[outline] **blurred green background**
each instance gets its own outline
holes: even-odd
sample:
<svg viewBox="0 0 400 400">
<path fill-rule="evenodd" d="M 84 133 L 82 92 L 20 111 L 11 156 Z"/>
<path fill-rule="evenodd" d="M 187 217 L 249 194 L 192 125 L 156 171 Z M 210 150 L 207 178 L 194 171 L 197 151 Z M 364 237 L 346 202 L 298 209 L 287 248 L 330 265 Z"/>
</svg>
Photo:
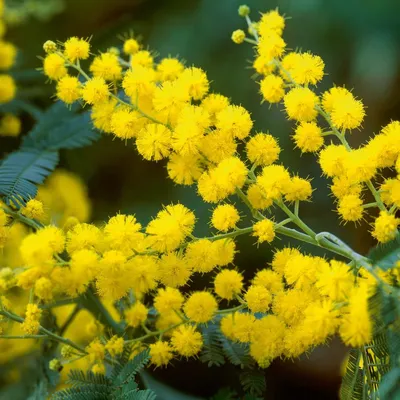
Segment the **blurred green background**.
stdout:
<svg viewBox="0 0 400 400">
<path fill-rule="evenodd" d="M 21 96 L 34 97 L 38 106 L 45 107 L 52 103 L 53 85 L 49 84 L 43 89 L 45 77 L 25 70 L 41 67 L 37 55 L 43 55 L 42 45 L 47 39 L 64 41 L 71 36 L 91 37 L 93 52 L 122 44 L 119 35 L 132 31 L 143 38 L 143 43 L 161 56 L 177 56 L 206 70 L 215 92 L 220 92 L 250 110 L 258 131 L 269 131 L 277 137 L 283 149 L 280 160 L 303 177 L 313 177 L 314 194 L 312 203 L 302 205 L 301 212 L 304 219 L 317 231 L 328 230 L 342 237 L 361 253 L 366 253 L 373 244 L 366 224 L 356 230 L 352 225 L 340 225 L 325 181 L 313 155 L 299 155 L 290 138 L 294 125 L 287 121 L 279 106 L 261 105 L 257 82 L 251 79 L 253 72 L 249 67 L 253 52 L 250 45 L 234 45 L 230 39 L 231 31 L 245 27 L 244 22 L 237 14 L 237 7 L 244 2 L 236 0 L 77 0 L 56 0 L 57 12 L 52 16 L 38 15 L 10 28 L 7 38 L 16 44 L 21 50 L 16 76 L 20 78 Z M 258 12 L 278 7 L 288 18 L 284 37 L 290 49 L 309 50 L 325 59 L 327 74 L 318 90 L 325 90 L 335 83 L 351 89 L 367 104 L 367 116 L 363 129 L 352 134 L 350 141 L 355 146 L 364 142 L 392 119 L 400 119 L 398 88 L 400 80 L 400 1 L 368 0 L 249 0 L 248 4 L 252 10 L 252 17 L 257 18 Z M 62 166 L 78 174 L 86 182 L 93 205 L 93 220 L 103 221 L 117 212 L 134 213 L 144 225 L 164 205 L 178 200 L 195 211 L 199 220 L 196 235 L 207 234 L 211 206 L 203 204 L 194 189 L 176 186 L 166 178 L 165 164 L 143 161 L 131 144 L 105 137 L 91 147 L 63 153 Z M 298 362 L 275 362 L 267 372 L 268 398 L 280 399 L 307 396 L 311 398 L 336 398 L 340 381 L 339 366 L 346 350 L 335 340 L 329 348 L 321 348 Z M 189 367 L 182 365 L 157 374 L 182 389 L 203 396 L 211 396 L 218 386 L 233 384 L 229 370 L 210 369 L 197 364 Z M 272 259 L 271 246 L 260 246 L 257 252 L 252 239 L 241 239 L 236 264 L 250 276 Z M 52 0 L 30 1 L 10 1 L 10 5 L 29 3 L 34 15 L 35 7 L 44 8 Z M 2 140 L 2 151 L 10 151 L 18 145 L 15 140 Z M 278 247 L 288 245 L 289 241 L 284 238 L 276 241 Z M 23 122 L 27 127 L 33 122 L 26 118 Z M 196 284 L 201 287 L 207 283 L 203 281 Z"/>
</svg>

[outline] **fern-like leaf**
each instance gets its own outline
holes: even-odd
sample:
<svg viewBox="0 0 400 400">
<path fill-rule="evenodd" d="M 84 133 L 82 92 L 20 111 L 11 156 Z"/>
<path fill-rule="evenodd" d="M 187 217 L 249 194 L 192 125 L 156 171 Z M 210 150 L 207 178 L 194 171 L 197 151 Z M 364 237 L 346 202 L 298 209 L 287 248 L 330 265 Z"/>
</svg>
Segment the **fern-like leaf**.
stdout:
<svg viewBox="0 0 400 400">
<path fill-rule="evenodd" d="M 0 165 L 0 196 L 4 196 L 7 204 L 12 202 L 16 204 L 23 203 L 36 196 L 38 185 L 43 183 L 45 178 L 55 169 L 59 159 L 58 151 L 62 149 L 73 149 L 87 145 L 100 138 L 99 134 L 90 127 L 90 118 L 88 113 L 80 114 L 74 114 L 61 103 L 57 103 L 48 110 L 41 114 L 35 114 L 40 118 L 35 126 L 25 137 L 19 150 L 7 156 Z"/>
<path fill-rule="evenodd" d="M 222 366 L 225 362 L 224 355 L 221 344 L 220 340 L 221 334 L 219 328 L 216 324 L 210 324 L 206 327 L 202 328 L 202 333 L 204 345 L 203 350 L 200 356 L 200 362 L 207 363 L 209 367 L 214 366 Z"/>
<path fill-rule="evenodd" d="M 266 389 L 266 383 L 264 371 L 259 369 L 246 369 L 240 374 L 239 378 L 244 391 L 252 395 L 260 395 L 264 393 Z"/>
<path fill-rule="evenodd" d="M 400 258 L 400 237 L 399 233 L 395 239 L 385 244 L 380 244 L 372 249 L 369 253 L 368 257 L 373 263 L 375 265 L 379 266 L 383 270 L 387 270 L 394 267 L 396 263 Z"/>
<path fill-rule="evenodd" d="M 360 349 L 351 349 L 349 354 L 345 376 L 343 378 L 340 390 L 340 400 L 351 400 L 362 399 L 363 393 L 363 370 L 359 366 L 362 355 Z"/>
<path fill-rule="evenodd" d="M 249 354 L 249 345 L 245 344 L 233 342 L 231 341 L 221 334 L 220 339 L 224 353 L 225 355 L 232 364 L 243 368 L 251 365 L 255 363 Z"/>
<path fill-rule="evenodd" d="M 90 371 L 85 372 L 81 370 L 71 370 L 68 376 L 67 383 L 75 387 L 79 387 L 79 386 L 91 384 L 110 387 L 112 382 L 106 377 L 102 374 L 96 374 Z"/>
<path fill-rule="evenodd" d="M 95 385 L 87 385 L 87 386 L 76 388 L 71 388 L 60 391 L 55 393 L 51 398 L 53 400 L 110 400 L 110 395 L 109 391 L 104 388 L 100 387 L 100 388 Z"/>
<path fill-rule="evenodd" d="M 148 389 L 146 390 L 139 390 L 135 389 L 137 390 L 128 391 L 121 394 L 116 397 L 113 397 L 113 400 L 154 400 L 156 399 L 156 395 L 153 391 Z"/>
<path fill-rule="evenodd" d="M 114 387 L 121 387 L 126 384 L 133 380 L 137 373 L 146 365 L 150 358 L 148 349 L 137 355 L 123 367 L 113 382 Z"/>
<path fill-rule="evenodd" d="M 91 143 L 99 138 L 99 134 L 91 128 L 89 113 L 86 113 L 73 116 L 70 113 L 68 117 L 60 121 L 54 127 L 50 124 L 46 124 L 42 127 L 40 123 L 28 134 L 23 142 L 23 147 L 31 147 L 51 150 L 70 149 L 83 147 L 91 144 Z"/>
<path fill-rule="evenodd" d="M 26 201 L 35 196 L 37 191 L 36 185 L 42 184 L 44 180 L 54 169 L 58 162 L 58 153 L 54 151 L 50 151 L 33 149 L 26 149 L 12 153 L 4 160 L 0 166 L 0 195 L 5 196 L 7 203 L 14 202 Z"/>
</svg>

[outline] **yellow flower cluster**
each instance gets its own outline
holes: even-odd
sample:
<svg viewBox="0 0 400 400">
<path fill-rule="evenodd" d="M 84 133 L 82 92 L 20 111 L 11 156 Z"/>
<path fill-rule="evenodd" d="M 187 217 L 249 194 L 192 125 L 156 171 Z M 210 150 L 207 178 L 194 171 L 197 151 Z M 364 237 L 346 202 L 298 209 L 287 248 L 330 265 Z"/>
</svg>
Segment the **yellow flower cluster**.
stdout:
<svg viewBox="0 0 400 400">
<path fill-rule="evenodd" d="M 12 76 L 7 73 L 15 64 L 17 53 L 16 47 L 11 43 L 5 40 L 4 36 L 6 32 L 6 26 L 4 18 L 4 0 L 0 0 L 0 105 L 7 103 L 14 99 L 16 92 L 16 84 Z M 0 117 L 0 136 L 18 136 L 21 129 L 21 124 L 19 119 L 15 116 L 8 113 L 2 113 Z"/>
<path fill-rule="evenodd" d="M 105 363 L 111 363 L 133 344 L 132 355 L 149 347 L 152 365 L 167 366 L 173 359 L 195 357 L 208 345 L 203 337 L 205 324 L 213 324 L 229 340 L 247 345 L 254 360 L 264 369 L 277 357 L 295 358 L 339 334 L 346 346 L 361 347 L 373 340 L 373 315 L 368 305 L 370 297 L 384 284 L 389 294 L 400 282 L 399 268 L 384 272 L 329 232 L 315 233 L 300 217 L 300 203 L 311 200 L 313 190 L 310 180 L 291 173 L 278 161 L 281 149 L 275 137 L 267 132 L 253 132 L 253 122 L 249 112 L 220 94 L 210 92 L 210 83 L 204 71 L 172 57 L 159 60 L 133 38 L 126 39 L 120 50 L 113 48 L 91 59 L 89 40 L 73 37 L 61 45 L 48 41 L 44 45 L 43 73 L 56 83 L 56 97 L 68 105 L 78 101 L 91 108 L 92 124 L 101 131 L 126 141 L 131 140 L 145 160 L 166 160 L 168 175 L 177 184 L 194 185 L 203 201 L 213 204 L 210 237 L 195 237 L 196 215 L 181 203 L 167 205 L 144 227 L 134 215 L 120 213 L 99 224 L 89 224 L 90 206 L 83 183 L 65 171 L 56 171 L 28 204 L 17 211 L 6 206 L 0 213 L 0 239 L 10 237 L 3 245 L 19 257 L 0 271 L 0 288 L 5 295 L 10 289 L 31 295 L 21 326 L 27 335 L 35 335 L 40 329 L 41 306 L 79 303 L 68 328 L 81 345 L 63 348 L 61 356 L 67 363 L 77 353 L 83 368 L 105 374 Z M 364 105 L 347 88 L 335 87 L 318 96 L 313 88 L 324 76 L 324 63 L 320 57 L 307 52 L 287 52 L 283 34 L 286 19 L 275 10 L 263 14 L 257 24 L 249 20 L 249 7 L 242 6 L 238 13 L 248 20 L 248 35 L 242 30 L 235 31 L 232 36 L 234 43 L 250 42 L 256 47 L 254 67 L 260 77 L 260 91 L 265 101 L 282 104 L 288 119 L 295 121 L 293 141 L 302 152 L 317 152 L 322 171 L 333 180 L 332 192 L 338 201 L 338 212 L 345 221 L 358 221 L 367 216 L 367 210 L 376 207 L 381 211 L 371 224 L 373 237 L 383 244 L 395 238 L 399 221 L 395 214 L 400 204 L 400 184 L 397 178 L 385 180 L 377 190 L 374 185 L 382 168 L 394 167 L 400 174 L 400 122 L 393 121 L 364 146 L 353 151 L 347 143 L 346 134 L 360 127 L 365 116 Z M 271 244 L 277 236 L 287 236 L 338 254 L 349 262 L 308 255 L 290 247 L 275 252 L 271 265 L 258 271 L 249 283 L 234 264 L 237 248 L 236 237 L 250 234 L 257 245 Z M 188 287 L 199 274 L 209 274 L 213 287 L 189 292 Z M 233 197 L 247 206 L 252 223 L 246 227 L 244 213 L 238 211 Z M 3 307 L 0 313 L 19 323 L 22 318 Z M 95 301 L 97 314 L 89 318 L 86 308 L 89 301 Z M 375 201 L 366 205 L 360 194 L 368 190 Z M 55 315 L 61 324 L 68 322 L 65 311 Z M 81 69 L 80 60 L 89 60 L 89 73 Z M 285 219 L 278 221 L 274 207 L 285 213 Z M 336 143 L 324 143 L 325 136 L 336 138 Z M 233 308 L 224 308 L 225 302 L 233 303 Z M 19 221 L 10 228 L 10 220 Z"/>
</svg>

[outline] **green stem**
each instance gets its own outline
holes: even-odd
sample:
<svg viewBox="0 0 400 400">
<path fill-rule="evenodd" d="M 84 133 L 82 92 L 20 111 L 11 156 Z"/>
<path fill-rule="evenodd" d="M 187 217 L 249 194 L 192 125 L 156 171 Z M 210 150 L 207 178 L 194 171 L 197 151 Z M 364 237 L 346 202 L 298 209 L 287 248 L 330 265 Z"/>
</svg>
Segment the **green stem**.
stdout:
<svg viewBox="0 0 400 400">
<path fill-rule="evenodd" d="M 233 313 L 237 311 L 239 311 L 246 308 L 248 306 L 245 304 L 243 304 L 236 307 L 222 310 L 217 311 L 217 314 L 220 315 L 226 314 Z"/>
<path fill-rule="evenodd" d="M 4 208 L 3 209 L 6 214 L 10 215 L 13 219 L 17 220 L 26 225 L 34 229 L 35 230 L 41 229 L 43 226 L 39 223 L 32 219 L 26 217 L 21 214 L 22 213 L 12 211 L 8 209 Z"/>
<path fill-rule="evenodd" d="M 312 238 L 315 238 L 316 234 L 311 228 L 309 228 L 307 224 L 306 224 L 296 215 L 288 208 L 282 200 L 278 200 L 274 202 L 290 217 L 293 223 L 294 223 Z"/>
<path fill-rule="evenodd" d="M 96 296 L 91 288 L 89 288 L 84 296 L 82 296 L 80 303 L 82 307 L 86 309 L 93 314 L 94 317 L 101 323 L 109 327 L 117 334 L 122 335 L 124 332 L 124 327 L 120 324 L 115 321 L 107 310 L 104 306 L 100 299 Z"/>
<path fill-rule="evenodd" d="M 68 299 L 63 299 L 55 302 L 41 305 L 40 308 L 45 309 L 49 309 L 63 306 L 77 303 L 80 298 L 66 298 Z"/>
<path fill-rule="evenodd" d="M 65 332 L 66 330 L 73 321 L 81 309 L 80 305 L 78 304 L 77 304 L 67 319 L 61 327 L 59 333 L 61 337 Z"/>
<path fill-rule="evenodd" d="M 137 338 L 128 340 L 125 341 L 125 344 L 135 343 L 136 342 L 140 342 L 147 339 L 155 336 L 162 335 L 167 332 L 180 326 L 184 324 L 185 322 L 182 321 L 167 328 L 163 330 L 156 331 L 148 333 L 147 334 Z"/>
<path fill-rule="evenodd" d="M 40 339 L 47 338 L 47 335 L 0 335 L 0 339 Z"/>
</svg>

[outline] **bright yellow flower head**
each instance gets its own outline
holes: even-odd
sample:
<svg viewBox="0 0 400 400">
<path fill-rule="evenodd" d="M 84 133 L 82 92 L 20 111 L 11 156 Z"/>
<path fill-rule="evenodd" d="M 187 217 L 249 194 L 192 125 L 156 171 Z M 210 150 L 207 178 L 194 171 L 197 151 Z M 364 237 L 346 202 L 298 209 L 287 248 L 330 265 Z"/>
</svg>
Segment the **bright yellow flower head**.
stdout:
<svg viewBox="0 0 400 400">
<path fill-rule="evenodd" d="M 207 292 L 203 291 L 204 292 L 195 292 L 189 297 L 184 306 L 184 311 L 187 317 L 191 320 L 196 323 L 204 323 L 208 322 L 213 319 L 218 308 L 218 304 L 213 295 Z"/>
<path fill-rule="evenodd" d="M 200 351 L 203 346 L 203 341 L 202 337 L 200 333 L 196 331 L 194 327 L 189 325 L 184 325 L 175 330 L 171 338 L 171 344 L 174 349 L 178 354 L 188 358 L 197 355 Z"/>
<path fill-rule="evenodd" d="M 231 300 L 242 291 L 243 285 L 243 276 L 235 270 L 230 270 L 226 269 L 219 272 L 215 278 L 214 285 L 214 290 L 217 295 L 222 298 L 227 300 Z"/>
<path fill-rule="evenodd" d="M 90 45 L 88 41 L 84 39 L 81 39 L 77 37 L 72 37 L 66 41 L 64 45 L 65 49 L 64 48 L 64 53 L 68 60 L 72 62 L 79 60 L 84 60 L 89 57 Z"/>
</svg>

